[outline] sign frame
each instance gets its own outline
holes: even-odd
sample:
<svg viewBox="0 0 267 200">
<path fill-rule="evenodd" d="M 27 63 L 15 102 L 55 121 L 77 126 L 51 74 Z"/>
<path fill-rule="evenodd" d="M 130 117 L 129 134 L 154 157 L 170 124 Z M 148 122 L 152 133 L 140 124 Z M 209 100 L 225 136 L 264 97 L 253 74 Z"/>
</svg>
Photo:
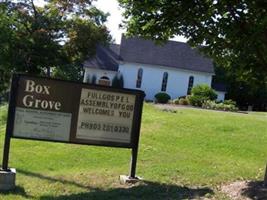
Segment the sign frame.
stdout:
<svg viewBox="0 0 267 200">
<path fill-rule="evenodd" d="M 54 142 L 71 144 L 90 145 L 110 147 L 127 148 L 132 150 L 131 173 L 130 171 L 131 177 L 135 177 L 135 172 L 137 156 L 140 133 L 141 119 L 142 115 L 143 103 L 145 95 L 143 91 L 139 90 L 120 88 L 115 88 L 108 86 L 94 85 L 86 83 L 57 79 L 46 77 L 35 76 L 24 74 L 13 74 L 10 93 L 6 131 L 5 137 L 3 157 L 2 168 L 4 170 L 8 170 L 8 162 L 9 156 L 10 142 L 11 138 L 23 139 L 32 140 Z M 77 132 L 73 131 L 77 130 L 78 116 L 79 112 L 80 100 L 80 96 L 78 94 L 73 100 L 77 101 L 77 105 L 73 105 L 73 116 L 71 117 L 71 121 L 70 134 L 69 141 L 63 141 L 50 139 L 28 138 L 29 137 L 15 136 L 14 133 L 15 117 L 15 113 L 17 105 L 19 86 L 19 82 L 21 78 L 37 79 L 46 80 L 50 80 L 62 82 L 72 85 L 76 85 L 82 92 L 82 89 L 88 89 L 125 94 L 134 95 L 135 99 L 132 122 L 131 125 L 130 142 L 126 143 L 122 142 L 106 141 L 82 139 L 77 139 L 76 136 Z"/>
</svg>

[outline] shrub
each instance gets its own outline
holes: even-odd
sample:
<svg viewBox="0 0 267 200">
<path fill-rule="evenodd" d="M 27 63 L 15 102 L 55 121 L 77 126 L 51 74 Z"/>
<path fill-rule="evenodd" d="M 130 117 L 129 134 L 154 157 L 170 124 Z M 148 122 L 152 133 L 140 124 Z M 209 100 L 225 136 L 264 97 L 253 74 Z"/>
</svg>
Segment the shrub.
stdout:
<svg viewBox="0 0 267 200">
<path fill-rule="evenodd" d="M 198 106 L 201 107 L 204 102 L 208 100 L 215 100 L 217 98 L 217 94 L 216 93 L 212 88 L 205 84 L 199 84 L 201 85 L 197 85 L 192 88 L 191 94 L 188 98 L 190 104 L 194 106 Z"/>
<path fill-rule="evenodd" d="M 230 99 L 229 100 L 225 100 L 223 103 L 226 105 L 232 105 L 236 106 L 236 102 Z"/>
<path fill-rule="evenodd" d="M 180 98 L 182 99 L 179 99 L 179 104 L 182 105 L 188 105 L 189 103 L 188 99 L 184 98 Z"/>
<path fill-rule="evenodd" d="M 162 92 L 160 92 L 156 94 L 155 97 L 157 103 L 166 103 L 171 99 L 170 95 L 167 95 L 169 94 Z"/>
<path fill-rule="evenodd" d="M 174 99 L 172 102 L 177 105 L 179 105 L 179 99 L 177 98 L 178 99 Z"/>
<path fill-rule="evenodd" d="M 200 96 L 189 95 L 188 98 L 190 105 L 201 107 L 204 101 L 207 100 L 207 99 Z"/>
<path fill-rule="evenodd" d="M 202 108 L 211 109 L 215 109 L 216 102 L 214 101 L 208 100 L 204 102 L 203 101 Z"/>
<path fill-rule="evenodd" d="M 217 95 L 215 91 L 209 86 L 205 84 L 199 84 L 201 85 L 197 85 L 193 87 L 191 93 L 193 96 L 197 96 L 204 97 L 209 100 L 215 100 L 217 97 Z"/>
<path fill-rule="evenodd" d="M 231 104 L 217 103 L 214 101 L 209 100 L 205 101 L 202 105 L 202 108 L 217 110 L 230 111 L 237 111 L 238 109 L 235 105 Z"/>
</svg>

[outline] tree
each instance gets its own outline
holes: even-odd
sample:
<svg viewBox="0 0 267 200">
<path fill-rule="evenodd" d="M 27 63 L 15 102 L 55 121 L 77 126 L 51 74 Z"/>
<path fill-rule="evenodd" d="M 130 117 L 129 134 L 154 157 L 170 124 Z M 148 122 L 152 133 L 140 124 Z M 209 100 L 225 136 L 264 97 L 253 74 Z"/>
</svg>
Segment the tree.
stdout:
<svg viewBox="0 0 267 200">
<path fill-rule="evenodd" d="M 50 71 L 52 71 L 52 75 L 60 78 L 76 80 L 80 80 L 82 73 L 82 63 L 87 57 L 95 54 L 96 45 L 100 43 L 105 44 L 110 40 L 109 34 L 104 24 L 108 15 L 99 10 L 92 5 L 90 0 L 72 0 L 68 1 L 58 0 L 46 0 L 43 7 L 35 5 L 34 0 L 16 0 L 10 1 L 0 2 L 0 26 L 1 30 L 0 37 L 0 41 L 5 41 L 0 45 L 5 47 L 4 51 L 0 50 L 0 72 L 2 70 L 9 74 L 13 72 L 24 72 L 34 74 L 50 75 Z M 7 76 L 1 73 L 1 78 Z M 1 82 L 0 86 L 4 86 L 3 82 Z"/>
<path fill-rule="evenodd" d="M 249 73 L 245 73 L 234 67 L 230 67 L 226 68 L 221 66 L 215 65 L 215 72 L 216 76 L 212 79 L 216 83 L 225 83 L 227 87 L 227 91 L 226 98 L 235 100 L 241 110 L 247 109 L 248 105 L 253 106 L 253 110 L 261 110 L 263 111 L 267 109 L 267 76 L 259 72 Z"/>
<path fill-rule="evenodd" d="M 15 18 L 9 15 L 5 5 L 1 4 L 0 5 L 0 55 L 0 97 L 5 93 L 7 88 L 8 88 L 8 84 L 10 79 L 11 73 L 11 65 L 10 61 L 12 56 L 11 51 L 12 53 L 12 48 L 10 44 L 14 42 L 15 36 L 13 31 L 10 27 L 15 23 Z"/>
</svg>

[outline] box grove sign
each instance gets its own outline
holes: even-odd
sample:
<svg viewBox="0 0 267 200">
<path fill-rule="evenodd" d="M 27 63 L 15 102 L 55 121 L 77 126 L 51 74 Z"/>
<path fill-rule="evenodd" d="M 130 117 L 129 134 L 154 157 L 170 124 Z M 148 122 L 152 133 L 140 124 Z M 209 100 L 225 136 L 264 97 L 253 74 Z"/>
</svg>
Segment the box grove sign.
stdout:
<svg viewBox="0 0 267 200">
<path fill-rule="evenodd" d="M 15 113 L 10 113 L 13 126 L 12 137 L 44 140 L 88 144 L 102 145 L 107 146 L 132 147 L 134 138 L 136 133 L 136 129 L 135 125 L 138 123 L 137 119 L 140 118 L 140 106 L 144 96 L 142 91 L 134 90 L 116 89 L 108 87 L 102 87 L 72 82 L 43 78 L 31 77 L 23 75 L 19 75 L 14 78 L 14 83 L 16 87 L 15 91 L 12 91 L 16 96 L 14 105 L 15 109 Z"/>
<path fill-rule="evenodd" d="M 115 147 L 132 148 L 132 164 L 134 168 L 131 174 L 134 175 L 138 147 L 143 100 L 145 95 L 143 91 L 126 89 L 118 89 L 110 87 L 91 85 L 77 82 L 67 81 L 41 77 L 37 77 L 19 74 L 13 75 L 8 114 L 8 119 L 4 149 L 3 163 L 2 168 L 7 170 L 10 138 L 17 138 L 82 144 L 108 146 Z"/>
</svg>

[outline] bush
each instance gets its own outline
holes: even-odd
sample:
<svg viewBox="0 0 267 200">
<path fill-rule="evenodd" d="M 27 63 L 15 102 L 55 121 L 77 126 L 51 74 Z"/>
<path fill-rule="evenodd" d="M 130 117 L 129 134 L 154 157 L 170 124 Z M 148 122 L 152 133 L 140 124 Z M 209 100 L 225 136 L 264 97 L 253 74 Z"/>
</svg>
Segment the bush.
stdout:
<svg viewBox="0 0 267 200">
<path fill-rule="evenodd" d="M 193 96 L 197 96 L 204 97 L 210 100 L 215 100 L 217 97 L 217 95 L 215 91 L 209 86 L 205 84 L 199 84 L 201 85 L 197 85 L 193 87 L 191 93 Z"/>
<path fill-rule="evenodd" d="M 216 102 L 214 101 L 208 100 L 204 102 L 203 101 L 202 108 L 209 109 L 215 109 L 216 105 Z"/>
<path fill-rule="evenodd" d="M 173 104 L 180 105 L 188 105 L 189 103 L 188 99 L 187 99 L 185 95 L 184 98 L 182 98 L 180 97 L 173 100 L 172 101 Z"/>
<path fill-rule="evenodd" d="M 212 88 L 205 84 L 199 84 L 201 85 L 197 85 L 192 88 L 191 94 L 188 98 L 189 101 L 191 105 L 196 106 L 197 106 L 201 107 L 204 102 L 208 100 L 215 100 L 217 98 L 217 94 L 216 93 Z"/>
<path fill-rule="evenodd" d="M 172 101 L 172 102 L 177 105 L 179 105 L 179 98 L 175 99 Z"/>
<path fill-rule="evenodd" d="M 201 107 L 204 101 L 209 100 L 205 98 L 200 96 L 189 95 L 188 98 L 190 105 Z"/>
<path fill-rule="evenodd" d="M 188 105 L 189 103 L 188 99 L 184 98 L 180 98 L 182 99 L 179 99 L 179 104 L 182 105 Z"/>
<path fill-rule="evenodd" d="M 236 102 L 230 99 L 229 100 L 225 100 L 223 103 L 226 105 L 232 105 L 236 106 Z"/>
<path fill-rule="evenodd" d="M 162 92 L 160 92 L 156 94 L 155 97 L 157 103 L 166 103 L 171 99 L 170 95 L 167 95 L 169 94 Z"/>
<path fill-rule="evenodd" d="M 214 101 L 209 100 L 205 101 L 202 105 L 202 108 L 209 109 L 217 110 L 228 111 L 237 111 L 238 109 L 235 105 L 231 104 L 217 103 Z"/>
</svg>

